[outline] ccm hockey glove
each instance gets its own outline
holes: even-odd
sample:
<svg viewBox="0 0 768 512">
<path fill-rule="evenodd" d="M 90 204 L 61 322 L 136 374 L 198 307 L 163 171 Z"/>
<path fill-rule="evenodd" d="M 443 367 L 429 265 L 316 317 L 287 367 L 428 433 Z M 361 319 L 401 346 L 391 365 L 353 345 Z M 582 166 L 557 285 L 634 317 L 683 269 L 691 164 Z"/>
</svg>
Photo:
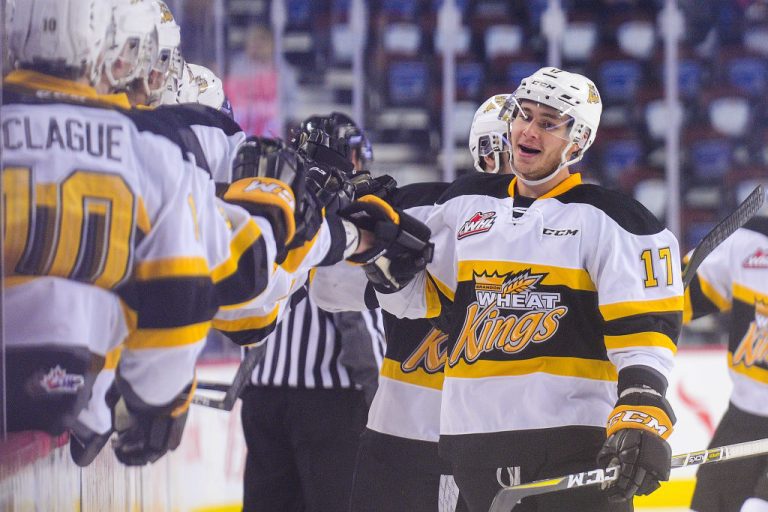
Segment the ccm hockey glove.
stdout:
<svg viewBox="0 0 768 512">
<path fill-rule="evenodd" d="M 375 239 L 371 248 L 348 258 L 351 262 L 361 264 L 369 280 L 379 292 L 390 293 L 398 290 L 406 284 L 432 260 L 434 246 L 429 240 L 432 233 L 427 226 L 404 212 L 391 206 L 377 196 L 369 195 L 356 201 L 339 212 L 339 216 L 355 225 L 357 228 L 371 232 Z"/>
<path fill-rule="evenodd" d="M 649 387 L 639 386 L 626 389 L 622 394 L 608 420 L 607 429 L 608 437 L 597 457 L 598 465 L 604 466 L 619 465 L 618 479 L 608 484 L 609 499 L 613 501 L 631 500 L 634 495 L 648 495 L 660 486 L 659 482 L 669 480 L 671 465 L 671 449 L 666 440 L 671 434 L 676 419 L 670 405 L 662 395 Z"/>
</svg>

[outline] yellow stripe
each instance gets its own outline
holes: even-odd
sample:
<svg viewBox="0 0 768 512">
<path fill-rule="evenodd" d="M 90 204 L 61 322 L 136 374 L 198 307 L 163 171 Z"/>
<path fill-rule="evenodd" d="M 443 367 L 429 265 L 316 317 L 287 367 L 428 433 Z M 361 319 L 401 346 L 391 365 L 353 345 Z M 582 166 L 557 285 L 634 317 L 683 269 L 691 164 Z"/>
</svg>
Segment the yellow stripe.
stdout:
<svg viewBox="0 0 768 512">
<path fill-rule="evenodd" d="M 190 389 L 187 394 L 187 396 L 183 403 L 176 407 L 170 414 L 171 417 L 176 418 L 187 411 L 191 405 L 192 399 L 196 391 L 197 387 L 197 376 L 195 371 L 193 375 L 193 380 L 191 384 Z"/>
<path fill-rule="evenodd" d="M 271 312 L 263 316 L 252 316 L 230 320 L 214 318 L 212 322 L 213 327 L 223 331 L 232 332 L 263 328 L 270 325 L 275 322 L 279 311 L 279 306 L 275 306 Z"/>
<path fill-rule="evenodd" d="M 5 276 L 3 283 L 3 287 L 8 289 L 13 287 L 27 283 L 40 278 L 39 276 Z"/>
<path fill-rule="evenodd" d="M 226 261 L 214 268 L 211 274 L 214 284 L 235 273 L 238 267 L 239 260 L 244 252 L 248 249 L 258 240 L 261 235 L 260 227 L 250 218 L 240 231 L 235 235 L 230 243 L 230 256 Z"/>
<path fill-rule="evenodd" d="M 400 363 L 389 358 L 385 358 L 382 365 L 381 376 L 389 378 L 397 381 L 438 390 L 442 390 L 444 378 L 444 374 L 440 372 L 430 374 L 422 368 L 418 368 L 411 372 L 403 372 Z"/>
<path fill-rule="evenodd" d="M 137 264 L 135 270 L 135 278 L 138 280 L 147 280 L 178 277 L 199 277 L 208 275 L 208 266 L 205 258 L 196 258 L 172 258 L 160 260 L 144 261 Z"/>
<path fill-rule="evenodd" d="M 301 246 L 289 251 L 284 261 L 279 265 L 289 273 L 294 273 L 296 272 L 308 253 L 318 240 L 320 231 L 318 231 L 310 241 L 306 242 Z"/>
<path fill-rule="evenodd" d="M 211 326 L 211 322 L 202 322 L 182 327 L 159 329 L 138 329 L 129 334 L 125 342 L 125 347 L 132 350 L 163 348 L 169 348 L 193 344 L 204 340 Z"/>
<path fill-rule="evenodd" d="M 673 354 L 677 352 L 677 347 L 669 337 L 661 333 L 655 332 L 644 332 L 613 336 L 605 335 L 604 338 L 606 349 L 611 350 L 622 349 L 632 347 L 659 347 L 669 349 Z"/>
<path fill-rule="evenodd" d="M 431 279 L 433 280 L 439 291 L 451 301 L 453 302 L 455 297 L 455 291 L 451 289 L 448 285 L 444 283 L 432 274 L 428 274 Z"/>
<path fill-rule="evenodd" d="M 495 261 L 466 260 L 459 262 L 458 281 L 472 281 L 475 274 L 490 273 L 504 274 L 518 272 L 530 269 L 533 274 L 546 274 L 541 283 L 545 285 L 555 286 L 556 285 L 565 286 L 571 289 L 589 291 L 597 291 L 587 271 L 583 269 L 574 269 L 516 262 Z"/>
<path fill-rule="evenodd" d="M 387 202 L 376 196 L 372 195 L 367 195 L 358 199 L 359 202 L 364 203 L 368 203 L 376 206 L 388 216 L 392 222 L 399 225 L 400 221 L 399 215 Z"/>
<path fill-rule="evenodd" d="M 745 286 L 740 284 L 734 284 L 733 291 L 734 298 L 753 306 L 757 301 L 768 302 L 768 296 Z"/>
<path fill-rule="evenodd" d="M 733 362 L 733 353 L 729 351 L 728 354 L 728 364 L 731 370 L 747 377 L 753 380 L 764 384 L 768 384 L 768 370 L 758 366 L 746 366 L 742 364 L 734 365 Z"/>
<path fill-rule="evenodd" d="M 581 174 L 579 173 L 573 173 L 567 178 L 551 190 L 539 198 L 542 199 L 553 197 L 561 194 L 582 183 Z M 510 183 L 508 187 L 508 193 L 510 197 L 514 197 L 514 191 L 518 179 L 516 176 Z"/>
<path fill-rule="evenodd" d="M 145 235 L 149 233 L 151 229 L 151 224 L 147 210 L 142 198 L 138 198 L 137 215 L 137 226 Z"/>
<path fill-rule="evenodd" d="M 114 349 L 108 352 L 105 357 L 104 370 L 115 370 L 119 362 L 120 357 L 122 350 L 122 346 L 119 346 Z"/>
<path fill-rule="evenodd" d="M 562 376 L 584 378 L 596 380 L 617 381 L 618 374 L 614 365 L 608 361 L 601 361 L 568 357 L 554 357 L 548 356 L 524 360 L 502 361 L 480 360 L 470 364 L 463 360 L 456 365 L 445 369 L 446 375 L 455 378 L 478 378 L 500 376 L 512 376 L 527 375 L 535 373 L 544 373 Z"/>
<path fill-rule="evenodd" d="M 653 313 L 674 312 L 682 312 L 684 308 L 684 299 L 683 295 L 660 299 L 644 301 L 636 301 L 622 302 L 600 305 L 599 308 L 605 321 L 609 321 L 636 315 Z"/>
<path fill-rule="evenodd" d="M 441 311 L 441 304 L 436 286 L 436 281 L 431 280 L 428 275 L 425 288 L 426 312 L 425 318 L 434 318 L 440 315 Z"/>
<path fill-rule="evenodd" d="M 519 485 L 518 488 L 524 488 L 528 489 L 535 488 L 545 487 L 557 485 L 558 483 L 562 482 L 563 478 L 552 478 L 554 479 L 543 480 Z"/>
<path fill-rule="evenodd" d="M 686 325 L 692 321 L 693 317 L 693 307 L 691 298 L 690 293 L 690 287 L 684 288 L 684 307 L 682 323 Z"/>
<path fill-rule="evenodd" d="M 731 309 L 731 305 L 727 298 L 723 297 L 711 284 L 700 276 L 698 276 L 701 289 L 704 296 L 708 299 L 721 311 L 727 311 Z"/>
</svg>

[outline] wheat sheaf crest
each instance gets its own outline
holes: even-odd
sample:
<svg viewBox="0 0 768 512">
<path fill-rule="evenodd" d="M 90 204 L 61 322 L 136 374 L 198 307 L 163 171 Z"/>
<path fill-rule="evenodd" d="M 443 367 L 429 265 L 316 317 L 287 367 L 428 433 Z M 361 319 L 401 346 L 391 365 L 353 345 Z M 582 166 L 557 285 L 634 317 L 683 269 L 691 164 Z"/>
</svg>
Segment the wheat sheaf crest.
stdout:
<svg viewBox="0 0 768 512">
<path fill-rule="evenodd" d="M 531 290 L 540 282 L 544 275 L 531 274 L 530 269 L 518 273 L 509 277 L 502 286 L 501 293 L 506 294 L 519 294 Z"/>
</svg>

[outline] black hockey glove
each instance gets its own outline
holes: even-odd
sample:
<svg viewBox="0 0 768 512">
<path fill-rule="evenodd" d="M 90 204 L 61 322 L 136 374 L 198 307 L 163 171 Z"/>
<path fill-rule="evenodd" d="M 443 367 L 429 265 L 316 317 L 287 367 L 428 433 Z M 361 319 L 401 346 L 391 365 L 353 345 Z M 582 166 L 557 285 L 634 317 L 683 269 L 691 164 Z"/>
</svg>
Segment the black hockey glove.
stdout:
<svg viewBox="0 0 768 512">
<path fill-rule="evenodd" d="M 194 393 L 195 384 L 187 389 L 165 407 L 155 407 L 144 405 L 136 405 L 137 399 L 127 401 L 123 396 L 117 403 L 114 409 L 113 426 L 118 435 L 111 443 L 118 461 L 130 466 L 139 466 L 155 462 L 169 451 L 175 450 L 180 444 L 187 417 L 191 397 Z"/>
<path fill-rule="evenodd" d="M 373 178 L 369 171 L 358 171 L 349 179 L 350 183 L 353 188 L 353 198 L 360 198 L 370 194 L 381 198 L 386 199 L 390 193 L 396 189 L 397 183 L 395 179 L 388 175 L 383 175 Z"/>
<path fill-rule="evenodd" d="M 339 216 L 355 225 L 357 228 L 371 232 L 374 237 L 374 243 L 371 248 L 361 253 L 349 257 L 348 261 L 361 264 L 369 280 L 378 291 L 386 293 L 397 291 L 407 283 L 432 260 L 434 246 L 429 240 L 432 233 L 427 226 L 399 209 L 394 208 L 378 197 L 368 195 L 358 200 L 339 212 Z"/>
<path fill-rule="evenodd" d="M 641 391 L 629 391 L 620 398 L 609 418 L 607 428 L 608 437 L 597 457 L 598 465 L 605 467 L 613 465 L 619 466 L 618 479 L 608 484 L 607 491 L 612 501 L 620 501 L 631 500 L 634 495 L 648 495 L 660 486 L 659 482 L 669 480 L 671 465 L 671 449 L 666 440 L 672 432 L 676 419 L 670 405 L 664 397 L 648 387 Z M 633 389 L 643 389 L 641 386 Z"/>
<path fill-rule="evenodd" d="M 70 454 L 72 459 L 78 466 L 83 467 L 90 465 L 103 448 L 114 432 L 114 426 L 109 430 L 105 433 L 100 434 L 92 430 L 82 423 L 78 421 L 70 432 Z M 112 425 L 114 425 L 114 413 L 115 407 L 120 398 L 120 395 L 116 385 L 113 383 L 106 392 L 104 399 L 106 406 L 111 410 Z"/>
</svg>

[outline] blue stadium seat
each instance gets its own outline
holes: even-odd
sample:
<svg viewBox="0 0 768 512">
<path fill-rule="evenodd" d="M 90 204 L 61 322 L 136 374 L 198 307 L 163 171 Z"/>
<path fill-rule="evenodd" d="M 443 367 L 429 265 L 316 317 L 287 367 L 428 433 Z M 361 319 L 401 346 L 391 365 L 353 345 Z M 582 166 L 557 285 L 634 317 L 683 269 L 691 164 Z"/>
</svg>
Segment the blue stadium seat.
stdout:
<svg viewBox="0 0 768 512">
<path fill-rule="evenodd" d="M 640 85 L 643 80 L 643 72 L 641 64 L 637 61 L 629 59 L 606 59 L 598 65 L 597 81 L 600 92 L 604 102 L 609 103 L 630 103 L 634 100 Z"/>
<path fill-rule="evenodd" d="M 695 98 L 701 90 L 703 84 L 704 70 L 702 63 L 698 60 L 694 58 L 682 58 L 679 63 L 679 75 L 678 82 L 680 95 L 685 98 Z"/>
<path fill-rule="evenodd" d="M 473 100 L 480 101 L 482 92 L 485 81 L 485 70 L 482 63 L 475 61 L 467 61 L 456 63 L 456 95 L 458 100 Z"/>
<path fill-rule="evenodd" d="M 727 79 L 730 84 L 743 90 L 751 95 L 756 96 L 764 94 L 768 91 L 768 65 L 763 57 L 744 55 L 746 56 L 733 57 L 726 60 L 725 65 L 725 71 Z"/>
<path fill-rule="evenodd" d="M 430 87 L 428 66 L 425 62 L 417 61 L 396 61 L 391 62 L 387 70 L 387 86 L 389 105 L 392 106 L 423 105 L 428 100 L 427 95 Z"/>
<path fill-rule="evenodd" d="M 731 168 L 733 164 L 734 141 L 711 130 L 691 130 L 686 133 L 686 144 L 688 151 L 688 164 L 690 168 L 690 175 L 695 183 L 703 184 L 721 181 L 723 177 Z"/>
<path fill-rule="evenodd" d="M 528 60 L 514 60 L 507 65 L 506 70 L 506 77 L 507 83 L 510 87 L 509 93 L 525 78 L 531 75 L 543 66 L 543 62 Z"/>
<path fill-rule="evenodd" d="M 618 138 L 613 140 L 605 141 L 601 146 L 601 167 L 603 175 L 603 179 L 609 184 L 613 184 L 617 183 L 622 173 L 643 163 L 644 153 L 644 149 L 642 141 L 638 138 Z"/>
<path fill-rule="evenodd" d="M 287 30 L 294 29 L 307 29 L 312 25 L 313 15 L 312 0 L 287 0 L 286 7 Z"/>
</svg>

